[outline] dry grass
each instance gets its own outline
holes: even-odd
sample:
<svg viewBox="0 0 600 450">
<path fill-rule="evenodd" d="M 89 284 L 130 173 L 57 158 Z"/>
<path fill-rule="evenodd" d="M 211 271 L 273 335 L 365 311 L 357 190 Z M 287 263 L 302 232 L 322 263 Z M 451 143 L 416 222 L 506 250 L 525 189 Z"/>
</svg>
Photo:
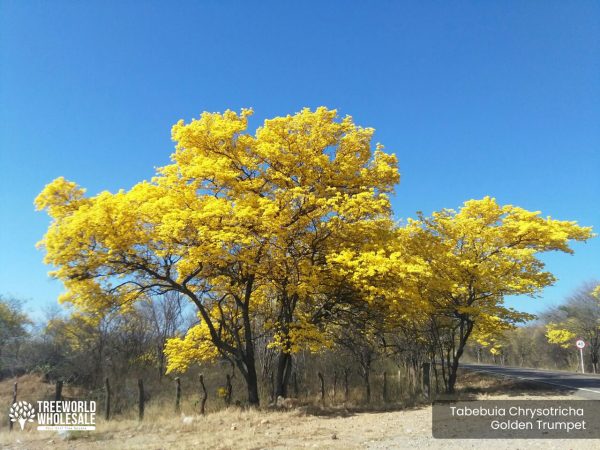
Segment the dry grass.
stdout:
<svg viewBox="0 0 600 450">
<path fill-rule="evenodd" d="M 108 422 L 98 418 L 96 431 L 90 432 L 79 432 L 63 435 L 53 432 L 39 432 L 32 427 L 8 433 L 5 423 L 0 430 L 0 447 L 11 449 L 136 449 L 152 450 L 165 449 L 285 449 L 318 448 L 334 449 L 385 448 L 479 448 L 476 441 L 438 441 L 431 438 L 431 408 L 424 405 L 390 411 L 371 410 L 355 407 L 321 407 L 314 405 L 289 411 L 226 409 L 201 416 L 190 415 L 195 405 L 190 401 L 182 406 L 187 419 L 173 413 L 173 404 L 149 403 L 143 423 L 137 422 L 135 409 Z M 549 398 L 565 398 L 565 396 L 556 396 L 556 392 L 536 389 L 533 395 L 526 383 L 521 383 L 468 373 L 462 380 L 470 388 L 463 394 L 477 398 L 516 398 L 526 399 Z M 22 388 L 45 395 L 52 394 L 52 386 L 42 384 L 40 379 L 21 377 Z M 489 441 L 484 446 L 490 449 L 514 447 L 514 441 Z M 10 382 L 2 382 L 0 386 L 1 401 L 5 399 L 6 391 L 11 395 Z M 553 441 L 544 448 L 570 448 L 559 441 Z M 578 442 L 578 448 L 595 448 L 583 442 Z M 530 443 L 519 441 L 519 448 L 530 447 Z M 531 441 L 531 445 L 539 447 L 540 442 Z"/>
<path fill-rule="evenodd" d="M 54 399 L 55 389 L 54 385 L 43 382 L 42 376 L 34 374 L 27 374 L 17 378 L 3 380 L 0 384 L 0 416 L 5 417 L 12 403 L 13 393 L 13 388 L 15 381 L 18 381 L 18 399 L 31 402 L 41 400 Z M 76 398 L 85 396 L 85 392 L 80 388 L 64 384 L 62 393 L 65 398 Z M 0 431 L 6 426 L 6 423 L 0 423 Z"/>
<path fill-rule="evenodd" d="M 180 416 L 165 414 L 165 410 L 155 406 L 148 409 L 143 423 L 131 418 L 119 418 L 109 422 L 98 420 L 96 431 L 72 433 L 66 437 L 54 432 L 38 432 L 32 428 L 24 432 L 18 431 L 0 433 L 0 443 L 9 448 L 41 449 L 50 447 L 55 448 L 84 449 L 173 449 L 206 448 L 222 449 L 255 448 L 300 448 L 310 446 L 317 448 L 359 448 L 358 444 L 337 436 L 338 430 L 329 418 L 310 416 L 297 410 L 282 412 L 254 410 L 228 409 L 204 416 L 187 416 L 192 418 L 191 423 Z M 307 436 L 307 429 L 311 430 Z"/>
<path fill-rule="evenodd" d="M 0 407 L 4 408 L 9 407 L 12 401 L 14 381 L 18 381 L 18 394 L 19 398 L 24 397 L 22 393 L 26 393 L 26 398 L 37 399 L 45 398 L 51 396 L 53 392 L 53 387 L 49 384 L 43 382 L 40 376 L 36 375 L 29 374 L 13 379 L 8 379 L 0 382 Z"/>
</svg>

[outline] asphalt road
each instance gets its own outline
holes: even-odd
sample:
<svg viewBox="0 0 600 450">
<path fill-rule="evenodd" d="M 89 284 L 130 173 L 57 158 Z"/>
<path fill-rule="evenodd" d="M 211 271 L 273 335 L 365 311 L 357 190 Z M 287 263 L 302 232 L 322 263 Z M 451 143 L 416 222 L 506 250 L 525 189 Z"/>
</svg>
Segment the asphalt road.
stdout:
<svg viewBox="0 0 600 450">
<path fill-rule="evenodd" d="M 502 366 L 479 364 L 470 364 L 466 363 L 459 366 L 464 369 L 496 374 L 537 383 L 542 383 L 549 386 L 554 386 L 558 389 L 562 390 L 567 389 L 572 390 L 574 394 L 580 397 L 588 399 L 600 400 L 600 376 L 591 374 L 585 374 L 562 371 L 555 371 L 539 369 Z"/>
</svg>

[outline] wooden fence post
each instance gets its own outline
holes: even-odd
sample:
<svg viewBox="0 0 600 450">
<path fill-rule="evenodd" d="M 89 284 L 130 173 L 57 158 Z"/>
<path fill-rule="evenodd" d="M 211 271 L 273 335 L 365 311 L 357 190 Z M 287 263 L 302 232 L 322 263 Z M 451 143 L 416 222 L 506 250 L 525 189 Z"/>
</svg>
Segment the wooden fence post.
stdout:
<svg viewBox="0 0 600 450">
<path fill-rule="evenodd" d="M 348 402 L 349 394 L 349 384 L 348 380 L 349 374 L 349 368 L 344 368 L 344 402 Z"/>
<path fill-rule="evenodd" d="M 298 372 L 294 371 L 293 378 L 294 397 L 297 398 L 298 398 L 299 393 L 298 390 L 298 386 L 297 373 Z"/>
<path fill-rule="evenodd" d="M 324 403 L 325 393 L 324 383 L 324 379 L 322 373 L 320 372 L 318 372 L 318 377 L 320 381 L 321 402 L 322 403 Z"/>
<path fill-rule="evenodd" d="M 143 381 L 140 377 L 140 379 L 138 379 L 138 417 L 139 421 L 142 421 L 144 417 L 144 401 L 145 403 L 144 390 Z"/>
<path fill-rule="evenodd" d="M 203 415 L 205 414 L 205 406 L 207 399 L 207 391 L 204 382 L 204 378 L 202 374 L 200 374 L 199 378 L 203 393 L 203 395 L 201 399 L 200 408 L 200 414 Z"/>
<path fill-rule="evenodd" d="M 396 375 L 398 380 L 398 397 L 400 401 L 402 401 L 403 395 L 403 390 L 404 392 L 403 385 L 403 379 L 401 369 L 399 367 Z"/>
<path fill-rule="evenodd" d="M 228 374 L 226 374 L 226 391 L 225 402 L 228 407 L 231 403 L 232 395 L 232 389 L 231 376 Z"/>
<path fill-rule="evenodd" d="M 388 399 L 388 395 L 387 378 L 387 374 L 384 370 L 383 375 L 383 385 L 382 392 L 383 402 L 386 403 L 387 403 Z"/>
<path fill-rule="evenodd" d="M 334 371 L 333 376 L 333 403 L 335 403 L 337 386 L 337 371 Z"/>
<path fill-rule="evenodd" d="M 63 381 L 61 380 L 57 380 L 55 387 L 55 401 L 61 401 L 62 397 L 62 393 Z"/>
<path fill-rule="evenodd" d="M 180 378 L 176 376 L 175 381 L 176 385 L 175 400 L 175 413 L 179 413 L 181 409 L 180 405 L 181 395 L 181 385 Z"/>
<path fill-rule="evenodd" d="M 423 375 L 422 373 L 423 381 L 423 391 L 425 398 L 429 400 L 431 398 L 431 394 L 430 371 L 430 363 L 423 363 L 422 365 L 422 369 Z"/>
<path fill-rule="evenodd" d="M 12 404 L 14 404 L 17 402 L 17 398 L 18 382 L 15 382 L 13 386 L 13 399 Z M 9 417 L 9 431 L 12 431 L 13 427 L 13 423 L 11 419 Z"/>
<path fill-rule="evenodd" d="M 109 379 L 107 376 L 105 379 L 105 420 L 108 421 L 110 420 L 110 400 L 111 400 L 110 396 L 111 396 Z"/>
</svg>

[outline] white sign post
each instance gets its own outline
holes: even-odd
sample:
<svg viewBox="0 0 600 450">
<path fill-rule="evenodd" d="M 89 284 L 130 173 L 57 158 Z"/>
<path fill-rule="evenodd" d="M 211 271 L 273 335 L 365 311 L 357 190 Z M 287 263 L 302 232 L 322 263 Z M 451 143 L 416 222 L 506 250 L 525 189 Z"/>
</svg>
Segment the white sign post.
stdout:
<svg viewBox="0 0 600 450">
<path fill-rule="evenodd" d="M 576 347 L 580 350 L 580 354 L 581 366 L 582 373 L 585 373 L 584 369 L 583 350 L 586 344 L 585 343 L 582 339 L 580 339 L 576 341 Z"/>
</svg>

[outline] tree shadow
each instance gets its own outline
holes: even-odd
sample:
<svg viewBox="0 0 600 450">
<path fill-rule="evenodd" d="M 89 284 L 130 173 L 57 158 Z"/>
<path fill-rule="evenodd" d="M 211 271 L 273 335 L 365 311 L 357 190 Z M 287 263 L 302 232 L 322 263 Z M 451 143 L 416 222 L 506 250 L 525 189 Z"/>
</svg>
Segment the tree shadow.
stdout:
<svg viewBox="0 0 600 450">
<path fill-rule="evenodd" d="M 435 399 L 441 401 L 458 400 L 462 401 L 477 400 L 479 396 L 487 394 L 492 395 L 505 395 L 509 397 L 535 396 L 548 397 L 573 394 L 577 389 L 544 383 L 543 380 L 520 380 L 499 374 L 483 374 L 471 371 L 466 371 L 461 374 L 459 388 L 456 394 L 437 394 Z"/>
<path fill-rule="evenodd" d="M 300 412 L 307 415 L 321 417 L 351 417 L 358 414 L 362 414 L 406 411 L 413 410 L 423 409 L 432 403 L 425 399 L 404 402 L 391 402 L 383 404 L 366 404 L 362 405 L 350 404 L 329 405 L 311 404 L 306 404 L 295 409 L 295 411 Z"/>
</svg>

